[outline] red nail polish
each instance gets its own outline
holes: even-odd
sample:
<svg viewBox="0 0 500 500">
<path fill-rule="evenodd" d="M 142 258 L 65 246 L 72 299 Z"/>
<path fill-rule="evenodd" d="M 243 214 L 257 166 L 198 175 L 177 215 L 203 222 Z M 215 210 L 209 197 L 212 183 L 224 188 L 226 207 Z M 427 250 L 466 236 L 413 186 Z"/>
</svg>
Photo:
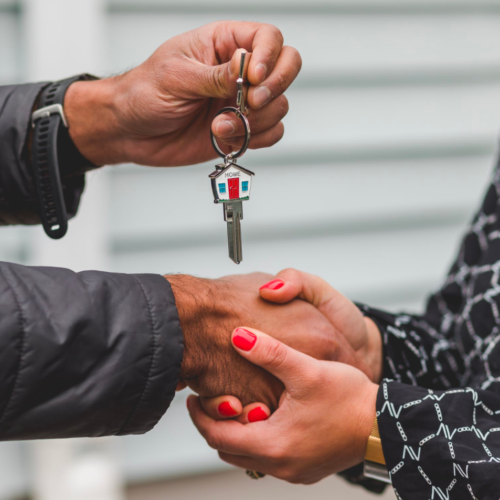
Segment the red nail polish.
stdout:
<svg viewBox="0 0 500 500">
<path fill-rule="evenodd" d="M 229 402 L 222 402 L 218 407 L 218 411 L 220 415 L 227 417 L 232 417 L 236 415 L 237 413 L 231 406 Z"/>
<path fill-rule="evenodd" d="M 250 351 L 253 347 L 257 340 L 257 336 L 251 332 L 248 331 L 242 328 L 237 328 L 233 336 L 232 340 L 234 345 L 238 348 L 245 351 Z"/>
<path fill-rule="evenodd" d="M 266 420 L 268 417 L 267 413 L 260 407 L 257 407 L 253 409 L 248 413 L 248 421 L 250 422 L 254 422 Z"/>
<path fill-rule="evenodd" d="M 260 290 L 264 289 L 277 290 L 281 288 L 285 285 L 284 281 L 280 279 L 276 279 L 271 281 L 260 287 Z"/>
</svg>

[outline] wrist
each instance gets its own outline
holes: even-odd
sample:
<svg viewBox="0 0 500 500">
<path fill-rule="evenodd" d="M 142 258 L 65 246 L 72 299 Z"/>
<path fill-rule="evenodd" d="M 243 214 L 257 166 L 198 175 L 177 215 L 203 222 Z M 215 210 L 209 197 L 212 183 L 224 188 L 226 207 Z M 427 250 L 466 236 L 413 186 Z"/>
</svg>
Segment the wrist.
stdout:
<svg viewBox="0 0 500 500">
<path fill-rule="evenodd" d="M 360 405 L 358 429 L 356 440 L 358 444 L 356 448 L 358 451 L 356 459 L 358 463 L 364 460 L 369 439 L 372 432 L 374 422 L 376 418 L 376 407 L 377 395 L 379 387 L 378 385 L 370 382 L 365 395 L 361 400 Z"/>
<path fill-rule="evenodd" d="M 75 82 L 67 90 L 64 102 L 64 110 L 68 121 L 70 137 L 81 154 L 96 165 L 114 164 L 127 161 L 122 152 L 123 135 L 119 123 L 116 101 L 116 77 L 99 80 Z"/>
<path fill-rule="evenodd" d="M 366 347 L 364 355 L 365 360 L 371 369 L 372 373 L 372 382 L 379 383 L 382 377 L 383 367 L 383 353 L 381 332 L 373 320 L 367 317 L 363 317 L 367 331 L 367 338 Z"/>
<path fill-rule="evenodd" d="M 193 277 L 188 275 L 169 275 L 164 277 L 169 281 L 173 291 L 179 316 L 180 323 L 184 338 L 184 352 L 180 375 L 181 380 L 190 381 L 211 372 L 220 357 L 221 352 L 227 351 L 234 352 L 230 347 L 230 333 L 225 332 L 225 324 L 231 313 L 227 306 L 228 298 L 224 296 L 223 289 L 218 285 L 219 281 Z"/>
</svg>

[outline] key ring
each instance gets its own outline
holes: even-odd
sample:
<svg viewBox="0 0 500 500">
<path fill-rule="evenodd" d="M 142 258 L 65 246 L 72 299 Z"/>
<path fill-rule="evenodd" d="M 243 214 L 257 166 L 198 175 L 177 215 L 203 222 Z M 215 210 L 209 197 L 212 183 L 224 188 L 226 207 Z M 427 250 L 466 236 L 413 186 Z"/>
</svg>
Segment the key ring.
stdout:
<svg viewBox="0 0 500 500">
<path fill-rule="evenodd" d="M 225 107 L 220 110 L 215 116 L 214 118 L 225 112 L 234 112 L 238 118 L 242 121 L 244 127 L 245 135 L 245 139 L 243 144 L 239 151 L 227 154 L 222 151 L 217 142 L 217 140 L 211 129 L 210 130 L 211 141 L 214 148 L 218 155 L 227 160 L 228 159 L 232 160 L 240 157 L 244 154 L 248 147 L 250 140 L 251 135 L 249 122 L 246 116 L 238 108 L 232 107 Z"/>
</svg>

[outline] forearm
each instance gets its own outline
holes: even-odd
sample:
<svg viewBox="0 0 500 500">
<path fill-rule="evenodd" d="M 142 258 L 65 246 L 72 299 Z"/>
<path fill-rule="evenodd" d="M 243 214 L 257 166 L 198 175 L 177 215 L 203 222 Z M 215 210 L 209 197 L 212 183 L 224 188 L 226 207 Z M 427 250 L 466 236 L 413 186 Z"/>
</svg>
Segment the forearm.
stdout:
<svg viewBox="0 0 500 500">
<path fill-rule="evenodd" d="M 1 307 L 0 342 L 2 357 L 0 383 L 0 440 L 10 440 L 94 436 L 144 433 L 153 428 L 168 407 L 174 395 L 182 357 L 182 337 L 174 301 L 168 282 L 159 275 L 130 275 L 95 272 L 75 273 L 66 269 L 29 267 L 0 263 L 0 300 Z"/>
</svg>

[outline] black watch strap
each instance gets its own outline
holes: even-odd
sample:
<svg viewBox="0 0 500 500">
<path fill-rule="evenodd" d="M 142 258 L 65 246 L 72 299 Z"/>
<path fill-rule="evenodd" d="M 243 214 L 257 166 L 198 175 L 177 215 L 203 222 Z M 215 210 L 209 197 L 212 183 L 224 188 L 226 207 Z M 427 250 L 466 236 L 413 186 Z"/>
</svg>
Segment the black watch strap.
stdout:
<svg viewBox="0 0 500 500">
<path fill-rule="evenodd" d="M 33 136 L 32 143 L 32 165 L 35 184 L 39 202 L 41 222 L 47 235 L 55 240 L 61 238 L 66 234 L 68 226 L 68 220 L 61 177 L 81 173 L 96 166 L 80 154 L 70 137 L 63 107 L 65 94 L 69 86 L 76 81 L 92 80 L 97 78 L 84 74 L 49 84 L 41 93 L 36 111 L 32 115 Z"/>
</svg>

